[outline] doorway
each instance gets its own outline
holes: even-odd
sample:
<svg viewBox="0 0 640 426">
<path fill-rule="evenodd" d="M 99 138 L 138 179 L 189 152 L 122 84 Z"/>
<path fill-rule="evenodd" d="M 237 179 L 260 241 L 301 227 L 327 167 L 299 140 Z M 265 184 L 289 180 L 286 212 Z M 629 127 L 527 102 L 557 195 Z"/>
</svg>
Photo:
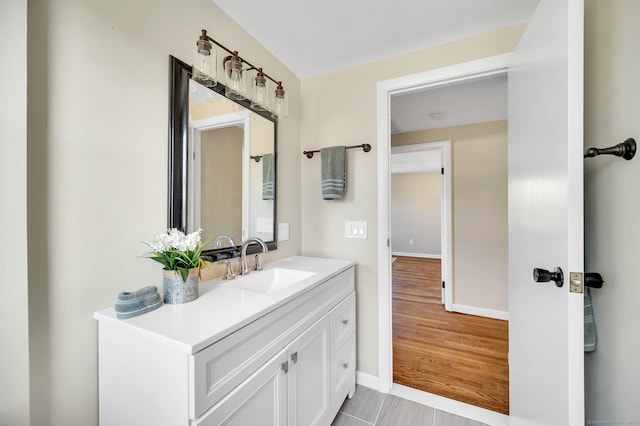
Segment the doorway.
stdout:
<svg viewBox="0 0 640 426">
<path fill-rule="evenodd" d="M 396 205 L 401 204 L 405 212 L 392 223 L 392 235 L 391 239 L 392 255 L 405 255 L 409 257 L 435 258 L 440 260 L 441 301 L 448 311 L 452 310 L 452 286 L 446 286 L 446 281 L 451 281 L 453 276 L 452 260 L 452 205 L 451 182 L 452 173 L 445 172 L 451 169 L 451 140 L 391 147 L 390 174 L 396 177 L 397 190 L 390 189 L 390 196 L 398 195 L 398 189 L 405 192 L 405 196 L 395 200 Z M 419 203 L 414 202 L 420 197 Z"/>
<path fill-rule="evenodd" d="M 389 119 L 390 115 L 390 99 L 392 95 L 407 93 L 461 83 L 505 74 L 507 65 L 508 54 L 482 60 L 379 83 L 378 88 L 378 163 L 381 177 L 378 184 L 379 240 L 379 367 L 378 383 L 380 391 L 393 393 L 435 406 L 459 414 L 492 424 L 508 424 L 508 417 L 488 410 L 484 410 L 448 399 L 406 388 L 393 383 L 392 325 L 391 286 L 391 258 L 387 240 L 389 233 L 383 231 L 390 229 L 389 195 L 390 191 L 390 180 L 383 177 L 389 175 L 390 131 Z"/>
</svg>

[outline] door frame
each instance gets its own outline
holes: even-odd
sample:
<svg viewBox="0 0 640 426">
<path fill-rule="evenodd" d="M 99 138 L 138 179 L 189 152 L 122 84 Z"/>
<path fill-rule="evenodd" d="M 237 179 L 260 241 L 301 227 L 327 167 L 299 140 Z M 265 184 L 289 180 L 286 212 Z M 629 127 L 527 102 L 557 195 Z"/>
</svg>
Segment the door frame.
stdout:
<svg viewBox="0 0 640 426">
<path fill-rule="evenodd" d="M 437 151 L 440 156 L 440 162 L 439 167 L 443 170 L 440 188 L 441 200 L 441 216 L 440 220 L 441 230 L 441 237 L 440 241 L 441 251 L 441 279 L 443 283 L 449 283 L 449 285 L 445 284 L 442 293 L 442 301 L 447 311 L 453 311 L 453 292 L 452 279 L 453 275 L 452 256 L 452 229 L 453 225 L 452 218 L 452 179 L 451 156 L 451 140 L 446 140 L 398 146 L 390 148 L 390 155 L 413 152 Z"/>
<path fill-rule="evenodd" d="M 432 88 L 444 87 L 450 85 L 500 75 L 507 73 L 512 54 L 507 53 L 405 76 L 383 81 L 377 82 L 377 165 L 379 178 L 377 183 L 378 217 L 378 347 L 378 391 L 388 393 L 405 387 L 393 384 L 391 269 L 390 226 L 390 96 L 394 95 Z M 474 412 L 487 415 L 496 414 L 499 418 L 493 418 L 494 424 L 506 424 L 508 417 L 497 413 L 453 401 L 445 398 L 431 398 L 431 404 L 446 405 L 448 411 L 464 412 L 472 407 Z"/>
<path fill-rule="evenodd" d="M 195 195 L 201 192 L 201 168 L 200 164 L 201 152 L 201 133 L 211 130 L 221 129 L 235 126 L 243 129 L 242 162 L 242 238 L 243 242 L 248 236 L 249 231 L 250 191 L 250 172 L 251 132 L 251 118 L 248 111 L 241 111 L 190 121 L 189 126 L 188 151 L 189 165 L 187 169 L 187 189 L 188 193 L 187 216 L 188 232 L 193 232 L 200 228 L 201 222 L 201 214 L 200 197 Z"/>
</svg>

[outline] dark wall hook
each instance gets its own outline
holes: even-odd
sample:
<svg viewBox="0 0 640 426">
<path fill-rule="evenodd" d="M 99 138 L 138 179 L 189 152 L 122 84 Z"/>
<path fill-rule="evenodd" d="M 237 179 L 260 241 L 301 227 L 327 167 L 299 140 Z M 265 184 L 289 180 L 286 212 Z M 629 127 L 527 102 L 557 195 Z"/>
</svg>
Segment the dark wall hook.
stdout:
<svg viewBox="0 0 640 426">
<path fill-rule="evenodd" d="M 611 147 L 599 149 L 600 148 L 589 148 L 584 156 L 584 158 L 594 157 L 605 154 L 613 155 L 624 158 L 626 160 L 631 160 L 634 156 L 636 152 L 636 141 L 632 138 L 628 138 L 623 142 Z"/>
</svg>

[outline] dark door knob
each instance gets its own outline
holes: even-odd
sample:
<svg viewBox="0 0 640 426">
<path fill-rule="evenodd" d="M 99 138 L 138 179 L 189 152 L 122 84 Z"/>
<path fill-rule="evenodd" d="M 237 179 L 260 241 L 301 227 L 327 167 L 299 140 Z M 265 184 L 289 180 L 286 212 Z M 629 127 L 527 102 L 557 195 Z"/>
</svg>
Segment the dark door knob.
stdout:
<svg viewBox="0 0 640 426">
<path fill-rule="evenodd" d="M 533 275 L 534 281 L 539 282 L 545 282 L 554 281 L 557 287 L 562 287 L 564 283 L 564 276 L 561 267 L 556 267 L 553 273 L 549 271 L 541 268 L 533 268 Z"/>
<path fill-rule="evenodd" d="M 587 287 L 594 288 L 602 288 L 604 281 L 600 273 L 585 273 L 585 284 Z"/>
</svg>

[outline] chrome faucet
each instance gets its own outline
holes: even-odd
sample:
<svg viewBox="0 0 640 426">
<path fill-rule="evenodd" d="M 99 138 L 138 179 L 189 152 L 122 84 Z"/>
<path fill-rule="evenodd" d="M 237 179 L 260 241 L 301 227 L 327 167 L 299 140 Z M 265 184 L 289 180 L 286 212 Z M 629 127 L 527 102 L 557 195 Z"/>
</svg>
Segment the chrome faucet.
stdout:
<svg viewBox="0 0 640 426">
<path fill-rule="evenodd" d="M 224 280 L 230 280 L 235 278 L 235 273 L 233 272 L 233 268 L 230 259 L 228 259 L 224 260 L 218 261 L 218 264 L 226 265 L 226 269 L 225 273 L 223 277 Z"/>
<path fill-rule="evenodd" d="M 240 275 L 247 275 L 250 271 L 247 265 L 246 257 L 247 247 L 252 244 L 258 244 L 261 248 L 261 252 L 255 255 L 256 262 L 254 270 L 260 270 L 262 269 L 259 256 L 263 253 L 268 252 L 268 247 L 262 239 L 255 237 L 250 237 L 243 243 L 241 247 L 240 262 Z"/>
<path fill-rule="evenodd" d="M 217 237 L 214 243 L 214 248 L 216 249 L 221 248 L 222 244 L 222 242 L 226 240 L 230 243 L 230 247 L 235 247 L 236 245 L 232 238 L 228 236 L 224 235 Z"/>
</svg>

